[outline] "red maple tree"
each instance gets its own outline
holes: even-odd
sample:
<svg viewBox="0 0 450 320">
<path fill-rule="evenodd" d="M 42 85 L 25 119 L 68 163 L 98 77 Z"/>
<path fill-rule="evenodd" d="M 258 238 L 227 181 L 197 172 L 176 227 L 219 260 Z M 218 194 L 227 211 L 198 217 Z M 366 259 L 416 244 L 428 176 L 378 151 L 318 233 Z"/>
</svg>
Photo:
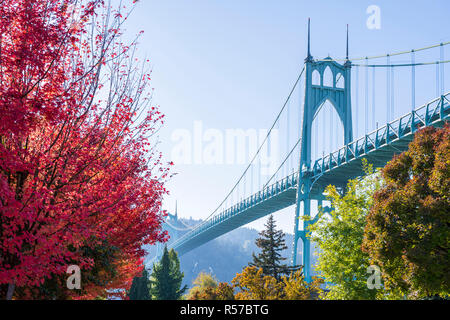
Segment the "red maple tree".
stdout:
<svg viewBox="0 0 450 320">
<path fill-rule="evenodd" d="M 144 253 L 141 246 L 165 240 L 166 234 L 160 230 L 164 214 L 161 210 L 161 202 L 166 190 L 163 183 L 168 179 L 169 165 L 163 163 L 161 154 L 156 148 L 155 134 L 163 122 L 163 116 L 157 108 L 151 105 L 150 72 L 145 67 L 138 68 L 135 57 L 136 41 L 126 45 L 121 42 L 121 28 L 129 13 L 122 8 L 112 8 L 100 1 L 26 0 L 2 0 L 0 10 L 0 296 L 10 298 L 92 298 L 113 295 L 124 296 L 134 276 L 140 272 Z M 65 287 L 66 269 L 71 264 L 77 264 L 82 270 L 83 286 L 81 290 L 70 290 Z"/>
</svg>

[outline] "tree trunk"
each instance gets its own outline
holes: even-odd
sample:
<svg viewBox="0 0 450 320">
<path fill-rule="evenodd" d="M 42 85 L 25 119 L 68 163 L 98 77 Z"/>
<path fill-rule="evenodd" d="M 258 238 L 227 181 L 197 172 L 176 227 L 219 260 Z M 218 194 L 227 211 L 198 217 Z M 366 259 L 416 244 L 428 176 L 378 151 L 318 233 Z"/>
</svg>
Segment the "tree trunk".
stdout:
<svg viewBox="0 0 450 320">
<path fill-rule="evenodd" d="M 14 292 L 15 288 L 15 284 L 13 283 L 9 283 L 8 286 L 7 294 L 6 296 L 6 300 L 12 300 L 12 299 Z"/>
</svg>

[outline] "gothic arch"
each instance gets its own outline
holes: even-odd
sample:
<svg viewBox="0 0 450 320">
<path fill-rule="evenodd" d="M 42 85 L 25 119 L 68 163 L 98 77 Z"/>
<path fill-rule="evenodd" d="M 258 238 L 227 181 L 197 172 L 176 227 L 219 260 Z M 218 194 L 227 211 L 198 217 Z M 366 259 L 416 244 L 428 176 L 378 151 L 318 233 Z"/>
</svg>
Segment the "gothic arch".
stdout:
<svg viewBox="0 0 450 320">
<path fill-rule="evenodd" d="M 314 70 L 312 74 L 312 85 L 321 86 L 321 76 L 318 70 Z"/>
<path fill-rule="evenodd" d="M 330 67 L 331 66 L 326 66 L 322 76 L 322 82 L 324 87 L 334 87 L 334 75 Z"/>
<path fill-rule="evenodd" d="M 344 89 L 345 87 L 345 78 L 343 74 L 339 72 L 336 76 L 335 87 L 337 88 Z"/>
</svg>

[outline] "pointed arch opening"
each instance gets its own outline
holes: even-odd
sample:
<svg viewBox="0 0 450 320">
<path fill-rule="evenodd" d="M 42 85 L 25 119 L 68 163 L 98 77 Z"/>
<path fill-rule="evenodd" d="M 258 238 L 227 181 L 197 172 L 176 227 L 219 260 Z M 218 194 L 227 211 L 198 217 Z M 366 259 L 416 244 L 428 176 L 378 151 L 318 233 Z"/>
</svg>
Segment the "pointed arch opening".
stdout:
<svg viewBox="0 0 450 320">
<path fill-rule="evenodd" d="M 311 146 L 311 156 L 313 161 L 329 154 L 330 153 L 335 151 L 344 145 L 344 126 L 332 102 L 327 98 L 319 107 L 316 112 L 312 123 Z"/>
<path fill-rule="evenodd" d="M 312 241 L 310 241 L 310 252 L 309 259 L 311 266 L 311 271 L 313 276 L 316 273 L 315 268 L 317 264 L 317 253 L 319 250 L 318 244 Z M 304 248 L 305 244 L 303 239 L 299 238 L 297 241 L 297 251 L 295 252 L 297 265 L 299 265 L 303 264 L 303 260 Z"/>
<path fill-rule="evenodd" d="M 304 244 L 302 239 L 300 237 L 297 241 L 297 252 L 295 253 L 296 255 L 297 260 L 297 264 L 302 264 L 303 262 L 303 250 Z"/>
<path fill-rule="evenodd" d="M 320 86 L 321 84 L 321 78 L 320 73 L 316 70 L 314 70 L 312 74 L 312 85 L 315 85 Z"/>
<path fill-rule="evenodd" d="M 324 71 L 323 76 L 323 86 L 328 87 L 333 87 L 334 79 L 333 74 L 330 67 L 328 66 L 327 66 Z"/>
<path fill-rule="evenodd" d="M 336 88 L 339 88 L 344 89 L 345 87 L 345 78 L 343 74 L 342 73 L 338 73 L 336 76 Z"/>
</svg>

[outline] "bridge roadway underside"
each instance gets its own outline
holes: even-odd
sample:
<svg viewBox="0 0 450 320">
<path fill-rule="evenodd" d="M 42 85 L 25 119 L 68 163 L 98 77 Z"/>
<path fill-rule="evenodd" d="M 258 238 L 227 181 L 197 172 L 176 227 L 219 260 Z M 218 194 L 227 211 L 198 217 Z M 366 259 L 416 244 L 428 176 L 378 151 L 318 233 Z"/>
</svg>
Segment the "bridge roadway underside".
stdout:
<svg viewBox="0 0 450 320">
<path fill-rule="evenodd" d="M 367 159 L 369 164 L 372 164 L 374 168 L 380 168 L 385 166 L 396 155 L 398 155 L 407 150 L 409 145 L 414 138 L 414 134 L 410 132 L 408 134 L 387 144 L 386 143 L 375 149 L 369 150 L 366 154 L 362 154 L 356 158 L 351 159 L 343 164 L 335 167 L 314 178 L 310 193 L 314 199 L 314 195 L 321 195 L 325 187 L 329 185 L 345 186 L 348 180 L 364 175 L 362 163 L 363 158 Z M 438 121 L 433 124 L 434 127 L 442 127 L 445 122 L 443 121 Z"/>
<path fill-rule="evenodd" d="M 207 229 L 195 235 L 187 241 L 181 242 L 174 249 L 181 255 L 190 251 L 230 231 L 270 214 L 292 205 L 296 203 L 297 183 L 289 188 L 251 206 L 244 206 L 232 215 L 224 219 L 219 223 L 214 223 Z M 414 139 L 414 134 L 410 132 L 400 138 L 394 139 L 388 143 L 384 143 L 375 149 L 367 150 L 367 153 L 361 153 L 355 158 L 345 161 L 341 164 L 333 167 L 329 170 L 312 177 L 313 182 L 310 192 L 311 199 L 319 198 L 323 198 L 322 194 L 325 187 L 329 185 L 345 186 L 348 180 L 360 176 L 364 175 L 362 164 L 362 158 L 366 158 L 375 168 L 382 167 L 396 155 L 401 153 L 407 150 L 409 143 Z M 439 120 L 431 124 L 435 127 L 442 127 L 445 121 Z M 446 109 L 446 121 L 448 118 L 449 109 L 447 104 Z"/>
<path fill-rule="evenodd" d="M 343 186 L 347 184 L 348 180 L 361 176 L 365 174 L 363 170 L 362 161 L 363 158 L 367 159 L 369 164 L 372 164 L 374 168 L 379 168 L 383 167 L 395 156 L 407 150 L 409 144 L 413 139 L 413 135 L 403 136 L 402 138 L 387 145 L 385 145 L 376 150 L 373 150 L 355 159 L 349 161 L 342 165 L 335 167 L 331 170 L 326 172 L 315 180 L 310 191 L 312 195 L 317 195 L 322 193 L 326 186 L 331 185 Z"/>
<path fill-rule="evenodd" d="M 244 209 L 238 213 L 225 219 L 220 223 L 212 225 L 211 227 L 193 237 L 190 241 L 181 244 L 175 248 L 179 255 L 181 255 L 203 244 L 228 232 L 247 224 L 260 218 L 285 208 L 291 205 L 295 204 L 297 188 L 294 186 L 267 199 L 250 207 Z"/>
</svg>

